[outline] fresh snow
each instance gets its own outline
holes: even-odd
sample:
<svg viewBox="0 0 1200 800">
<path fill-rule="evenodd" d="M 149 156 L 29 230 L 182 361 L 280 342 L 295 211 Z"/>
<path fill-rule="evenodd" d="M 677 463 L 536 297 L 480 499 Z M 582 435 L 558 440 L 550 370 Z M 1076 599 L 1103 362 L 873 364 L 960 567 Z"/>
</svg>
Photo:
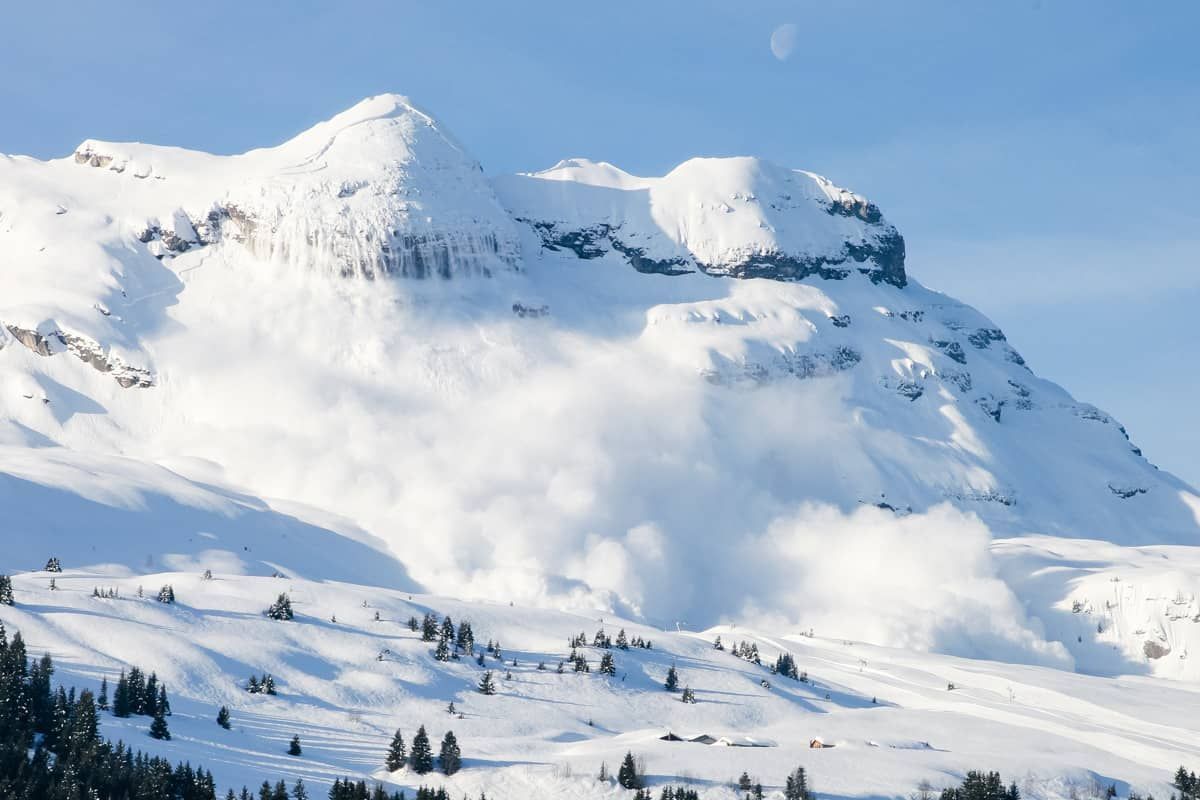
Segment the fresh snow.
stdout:
<svg viewBox="0 0 1200 800">
<path fill-rule="evenodd" d="M 164 681 L 172 698 L 171 742 L 157 742 L 147 736 L 148 718 L 103 718 L 103 732 L 147 750 L 212 768 L 221 789 L 301 777 L 320 794 L 337 776 L 365 776 L 396 789 L 445 783 L 453 796 L 540 797 L 610 797 L 622 791 L 594 780 L 602 762 L 613 771 L 627 750 L 644 758 L 652 784 L 688 782 L 709 798 L 737 798 L 731 786 L 745 769 L 777 798 L 785 773 L 804 764 L 820 796 L 902 796 L 924 779 L 940 789 L 971 768 L 998 769 L 1032 798 L 1087 797 L 1115 782 L 1122 796 L 1132 789 L 1165 797 L 1173 768 L 1196 758 L 1195 686 L 1137 677 L 1095 678 L 1055 669 L 955 658 L 767 629 L 724 626 L 700 633 L 665 631 L 597 612 L 584 614 L 464 601 L 326 581 L 217 574 L 205 581 L 197 571 L 116 576 L 67 569 L 50 592 L 47 573 L 18 574 L 14 582 L 22 606 L 0 609 L 5 627 L 21 629 L 33 653 L 51 652 L 64 682 L 95 688 L 132 659 Z M 441 663 L 405 622 L 430 610 L 470 622 L 480 642 L 499 640 L 504 662 L 486 657 L 499 691 L 488 698 L 474 688 L 485 669 L 471 660 Z M 452 729 L 464 749 L 464 770 L 451 778 L 383 770 L 384 753 L 397 727 L 408 741 L 422 723 L 435 742 Z M 601 626 L 613 638 L 619 630 L 652 640 L 652 649 L 613 650 L 618 674 L 606 678 L 595 671 L 602 650 L 585 647 L 592 673 L 555 672 L 571 637 L 583 631 L 589 641 Z M 738 640 L 756 643 L 765 664 L 790 651 L 810 680 L 803 684 L 737 658 L 727 650 Z M 289 592 L 298 616 L 291 622 L 270 621 L 261 613 L 280 591 Z M 754 748 L 661 741 L 668 732 L 769 745 Z M 661 686 L 671 664 L 698 699 L 690 706 Z M 276 679 L 278 696 L 251 695 L 243 689 L 250 676 L 267 672 Z M 174 586 L 178 603 L 164 606 L 150 599 L 165 582 Z M 234 730 L 224 732 L 214 720 L 221 704 L 230 707 Z M 93 586 L 120 588 L 121 599 L 93 599 Z M 304 754 L 298 759 L 284 754 L 291 736 L 300 735 Z M 719 635 L 727 649 L 716 652 L 711 642 Z M 811 750 L 813 738 L 834 748 Z"/>
<path fill-rule="evenodd" d="M 227 157 L 141 144 L 88 141 L 63 160 L 0 156 L 0 569 L 15 574 L 19 605 L 0 618 L 64 664 L 60 678 L 92 684 L 132 660 L 168 679 L 175 702 L 175 741 L 145 746 L 206 764 L 225 785 L 300 772 L 315 782 L 375 772 L 394 727 L 442 729 L 445 702 L 462 703 L 466 719 L 454 722 L 468 762 L 454 789 L 500 796 L 614 794 L 587 777 L 631 748 L 646 755 L 655 779 L 691 776 L 716 795 L 744 768 L 774 786 L 798 760 L 811 768 L 822 794 L 892 796 L 973 767 L 1002 770 L 1038 797 L 1064 797 L 1095 779 L 1162 793 L 1167 772 L 1194 755 L 1195 724 L 1186 713 L 1197 677 L 1200 494 L 1147 461 L 1110 416 L 1033 373 L 990 319 L 914 280 L 897 231 L 869 201 L 819 176 L 753 159 L 691 159 L 662 177 L 636 177 L 608 164 L 572 159 L 543 172 L 491 179 L 441 124 L 397 95 L 371 98 L 281 145 Z M 471 621 L 522 663 L 494 699 L 473 694 L 474 664 L 437 665 L 397 622 L 430 607 Z M 568 635 L 594 631 L 600 617 L 655 640 L 655 650 L 617 654 L 624 680 L 537 672 L 528 663 L 561 658 Z M 816 687 L 791 685 L 709 647 L 715 634 L 757 641 L 764 655 L 788 648 L 818 680 Z M 771 740 L 779 747 L 723 749 L 658 741 L 672 730 Z M 674 659 L 701 700 L 687 707 L 656 687 Z M 283 680 L 281 698 L 249 697 L 235 685 L 263 669 Z M 300 622 L 272 623 L 259 614 L 280 590 L 294 591 Z M 169 581 L 182 599 L 173 609 L 133 597 Z M 55 593 L 35 571 L 53 554 L 68 566 Z M 210 720 L 220 702 L 233 707 L 237 730 L 226 735 Z M 282 755 L 294 732 L 305 741 L 302 763 Z M 92 599 L 92 586 L 120 586 L 123 600 Z M 107 720 L 106 732 L 124 736 L 135 722 Z M 839 746 L 809 752 L 811 737 Z M 363 599 L 386 618 L 372 624 Z"/>
</svg>

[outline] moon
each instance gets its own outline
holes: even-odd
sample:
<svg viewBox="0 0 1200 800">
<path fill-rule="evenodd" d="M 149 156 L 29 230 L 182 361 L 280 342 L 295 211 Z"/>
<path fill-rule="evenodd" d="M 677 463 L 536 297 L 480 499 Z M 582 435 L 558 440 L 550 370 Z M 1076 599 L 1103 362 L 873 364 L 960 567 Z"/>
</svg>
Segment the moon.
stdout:
<svg viewBox="0 0 1200 800">
<path fill-rule="evenodd" d="M 770 48 L 774 56 L 780 61 L 786 61 L 793 53 L 797 44 L 798 30 L 797 25 L 790 23 L 779 25 L 772 33 L 770 39 Z"/>
</svg>

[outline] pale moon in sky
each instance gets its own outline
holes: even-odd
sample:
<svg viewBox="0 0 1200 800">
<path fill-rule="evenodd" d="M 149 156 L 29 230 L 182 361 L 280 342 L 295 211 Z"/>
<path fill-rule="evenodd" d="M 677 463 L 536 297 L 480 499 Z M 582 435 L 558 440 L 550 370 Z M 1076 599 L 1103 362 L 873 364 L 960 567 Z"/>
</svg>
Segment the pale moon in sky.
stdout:
<svg viewBox="0 0 1200 800">
<path fill-rule="evenodd" d="M 770 48 L 775 57 L 782 62 L 786 60 L 792 55 L 797 43 L 798 27 L 794 24 L 789 23 L 778 26 L 772 33 L 770 39 Z"/>
</svg>

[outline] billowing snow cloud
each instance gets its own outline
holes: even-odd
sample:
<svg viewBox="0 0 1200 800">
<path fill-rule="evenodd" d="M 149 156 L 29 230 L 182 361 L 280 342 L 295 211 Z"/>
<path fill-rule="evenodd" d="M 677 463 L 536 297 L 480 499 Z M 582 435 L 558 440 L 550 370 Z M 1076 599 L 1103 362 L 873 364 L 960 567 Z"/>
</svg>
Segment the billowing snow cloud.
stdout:
<svg viewBox="0 0 1200 800">
<path fill-rule="evenodd" d="M 829 506 L 806 504 L 795 513 L 773 521 L 764 533 L 747 543 L 760 561 L 761 580 L 749 587 L 745 617 L 764 617 L 786 625 L 810 626 L 823 635 L 848 637 L 892 646 L 1063 667 L 1073 666 L 1063 645 L 1045 641 L 1040 622 L 1029 620 L 1017 598 L 996 573 L 990 555 L 991 534 L 978 518 L 942 503 L 925 513 L 900 516 L 868 505 L 848 515 Z"/>
</svg>

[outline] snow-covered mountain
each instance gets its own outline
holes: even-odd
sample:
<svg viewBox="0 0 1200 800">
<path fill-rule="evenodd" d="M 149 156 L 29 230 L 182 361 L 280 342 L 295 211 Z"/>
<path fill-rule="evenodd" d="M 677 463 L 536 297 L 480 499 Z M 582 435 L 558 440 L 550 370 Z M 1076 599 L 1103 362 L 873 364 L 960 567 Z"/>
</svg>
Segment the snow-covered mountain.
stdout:
<svg viewBox="0 0 1200 800">
<path fill-rule="evenodd" d="M 1193 678 L 1200 670 L 1180 656 L 1198 636 L 1190 617 L 1141 602 L 1119 634 L 1115 625 L 1076 632 L 1074 602 L 1081 599 L 1078 555 L 1094 553 L 1095 567 L 1131 582 L 1126 566 L 1145 562 L 1143 547 L 1195 545 L 1200 534 L 1200 495 L 1150 464 L 1110 416 L 1035 375 L 1000 330 L 977 310 L 924 287 L 909 274 L 902 236 L 866 198 L 805 172 L 754 159 L 692 159 L 659 178 L 635 177 L 607 164 L 569 159 L 544 172 L 489 179 L 468 152 L 428 115 L 392 94 L 369 99 L 277 147 L 218 157 L 177 148 L 87 141 L 66 159 L 0 157 L 0 570 L 34 569 L 51 550 L 76 567 L 117 564 L 128 570 L 219 562 L 222 570 L 422 587 L 443 595 L 557 608 L 603 608 L 662 625 L 747 620 L 892 645 L 1106 672 L 1149 671 Z M 1162 552 L 1186 566 L 1128 569 L 1149 583 L 1138 596 L 1168 595 L 1194 610 L 1197 577 L 1183 548 Z M 1083 602 L 1094 614 L 1114 614 L 1090 589 Z"/>
</svg>

